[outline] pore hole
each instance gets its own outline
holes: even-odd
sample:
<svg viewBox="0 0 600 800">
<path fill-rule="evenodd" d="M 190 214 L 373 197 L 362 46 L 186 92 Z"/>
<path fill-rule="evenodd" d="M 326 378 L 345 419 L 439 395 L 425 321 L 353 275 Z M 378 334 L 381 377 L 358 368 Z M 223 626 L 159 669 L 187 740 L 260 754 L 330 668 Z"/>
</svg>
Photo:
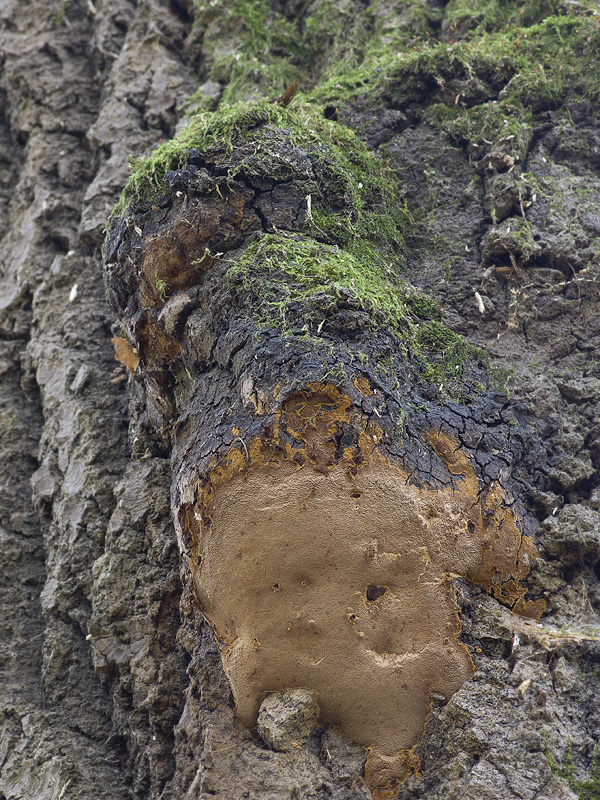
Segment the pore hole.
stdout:
<svg viewBox="0 0 600 800">
<path fill-rule="evenodd" d="M 371 584 L 367 586 L 366 595 L 366 599 L 370 602 L 374 602 L 383 596 L 387 592 L 387 587 L 381 587 Z"/>
<path fill-rule="evenodd" d="M 350 494 L 350 496 L 353 498 L 360 498 L 362 493 L 359 491 L 355 491 Z"/>
<path fill-rule="evenodd" d="M 324 117 L 329 120 L 337 120 L 337 114 L 338 110 L 336 106 L 331 105 L 327 105 L 324 109 Z"/>
<path fill-rule="evenodd" d="M 594 573 L 598 580 L 600 580 L 600 560 L 597 560 L 593 566 L 593 569 Z"/>
</svg>

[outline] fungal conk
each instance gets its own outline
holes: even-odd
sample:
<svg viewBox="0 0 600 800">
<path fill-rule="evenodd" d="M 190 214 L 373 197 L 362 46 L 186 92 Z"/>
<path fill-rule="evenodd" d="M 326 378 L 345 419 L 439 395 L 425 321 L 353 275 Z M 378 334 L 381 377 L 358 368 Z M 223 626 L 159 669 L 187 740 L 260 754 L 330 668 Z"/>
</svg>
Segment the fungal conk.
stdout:
<svg viewBox="0 0 600 800">
<path fill-rule="evenodd" d="M 377 449 L 381 431 L 352 414 L 350 400 L 333 387 L 315 384 L 285 400 L 269 439 L 257 437 L 244 450 L 236 446 L 196 489 L 196 494 L 186 513 L 192 541 L 189 561 L 202 610 L 216 633 L 241 722 L 254 729 L 264 694 L 298 687 L 317 692 L 320 721 L 368 749 L 365 777 L 378 798 L 395 796 L 400 782 L 419 764 L 414 749 L 422 737 L 434 692 L 448 698 L 472 675 L 473 665 L 466 647 L 458 639 L 460 627 L 451 576 L 462 576 L 488 590 L 520 612 L 538 617 L 542 607 L 524 601 L 520 580 L 537 554 L 531 541 L 519 532 L 515 513 L 504 502 L 502 487 L 491 485 L 483 493 L 468 458 L 448 437 L 430 433 L 430 443 L 453 479 L 445 489 L 414 486 L 400 466 L 393 464 Z M 355 427 L 354 444 L 340 448 L 338 434 L 343 424 Z"/>
</svg>

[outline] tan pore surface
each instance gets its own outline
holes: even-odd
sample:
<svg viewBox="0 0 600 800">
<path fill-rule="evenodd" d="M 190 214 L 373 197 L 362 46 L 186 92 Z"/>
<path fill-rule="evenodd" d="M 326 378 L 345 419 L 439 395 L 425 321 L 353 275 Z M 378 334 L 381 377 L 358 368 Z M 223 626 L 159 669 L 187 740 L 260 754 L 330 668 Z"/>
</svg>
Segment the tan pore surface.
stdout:
<svg viewBox="0 0 600 800">
<path fill-rule="evenodd" d="M 409 485 L 407 476 L 376 451 L 377 431 L 362 431 L 360 448 L 349 448 L 335 459 L 331 435 L 342 417 L 350 419 L 349 401 L 314 389 L 286 409 L 280 425 L 307 444 L 303 451 L 265 446 L 265 442 L 251 442 L 252 466 L 244 468 L 235 452 L 226 467 L 215 470 L 213 484 L 198 500 L 192 573 L 202 608 L 222 646 L 223 664 L 232 688 L 241 721 L 250 728 L 255 727 L 260 703 L 267 692 L 300 687 L 317 691 L 321 723 L 335 726 L 342 734 L 369 749 L 365 776 L 379 798 L 395 796 L 400 781 L 419 763 L 412 750 L 421 739 L 434 691 L 449 698 L 473 672 L 468 650 L 458 641 L 459 624 L 450 575 L 477 578 L 482 569 L 493 574 L 483 550 L 494 550 L 484 521 L 474 472 L 455 450 L 445 454 L 456 472 L 462 468 L 463 491 L 422 489 Z M 516 554 L 522 538 L 514 525 L 518 541 L 513 542 Z M 441 450 L 450 443 L 445 438 L 436 442 Z"/>
</svg>

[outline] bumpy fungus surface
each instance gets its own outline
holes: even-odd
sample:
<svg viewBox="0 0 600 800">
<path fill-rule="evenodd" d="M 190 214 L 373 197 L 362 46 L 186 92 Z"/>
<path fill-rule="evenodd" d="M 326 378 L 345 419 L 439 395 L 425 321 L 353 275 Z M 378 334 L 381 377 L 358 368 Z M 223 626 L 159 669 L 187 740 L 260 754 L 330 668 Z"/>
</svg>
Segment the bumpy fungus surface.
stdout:
<svg viewBox="0 0 600 800">
<path fill-rule="evenodd" d="M 472 673 L 473 666 L 466 647 L 457 640 L 460 627 L 451 579 L 459 575 L 481 585 L 524 613 L 537 617 L 543 608 L 523 601 L 525 590 L 519 583 L 537 554 L 531 541 L 519 533 L 514 512 L 503 504 L 502 488 L 492 485 L 482 492 L 468 459 L 448 437 L 432 432 L 429 439 L 455 479 L 454 485 L 442 490 L 414 486 L 404 470 L 388 461 L 376 448 L 382 432 L 353 409 L 351 401 L 331 385 L 315 384 L 285 400 L 271 439 L 255 438 L 243 452 L 235 448 L 199 487 L 185 523 L 190 539 L 189 561 L 201 606 L 221 645 L 223 662 L 243 724 L 255 728 L 260 702 L 267 692 L 300 687 L 316 690 L 322 721 L 369 749 L 365 776 L 379 798 L 394 796 L 400 781 L 419 764 L 413 750 L 421 738 L 434 692 L 449 698 Z M 348 425 L 357 433 L 356 444 L 340 448 L 339 432 Z"/>
</svg>

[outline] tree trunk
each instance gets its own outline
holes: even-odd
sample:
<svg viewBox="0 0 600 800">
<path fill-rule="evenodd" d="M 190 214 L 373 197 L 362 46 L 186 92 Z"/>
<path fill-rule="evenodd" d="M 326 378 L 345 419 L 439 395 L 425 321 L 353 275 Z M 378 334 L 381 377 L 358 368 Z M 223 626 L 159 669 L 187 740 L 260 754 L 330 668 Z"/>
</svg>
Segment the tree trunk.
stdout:
<svg viewBox="0 0 600 800">
<path fill-rule="evenodd" d="M 489 5 L 476 14 L 451 3 L 293 3 L 73 2 L 7 5 L 2 11 L 3 281 L 1 295 L 3 499 L 2 533 L 1 792 L 6 798 L 237 797 L 569 798 L 597 793 L 600 519 L 599 434 L 599 128 L 595 63 L 600 40 L 595 10 L 554 2 L 548 7 Z M 127 176 L 127 154 L 147 157 L 132 164 L 132 177 L 109 220 Z"/>
</svg>

